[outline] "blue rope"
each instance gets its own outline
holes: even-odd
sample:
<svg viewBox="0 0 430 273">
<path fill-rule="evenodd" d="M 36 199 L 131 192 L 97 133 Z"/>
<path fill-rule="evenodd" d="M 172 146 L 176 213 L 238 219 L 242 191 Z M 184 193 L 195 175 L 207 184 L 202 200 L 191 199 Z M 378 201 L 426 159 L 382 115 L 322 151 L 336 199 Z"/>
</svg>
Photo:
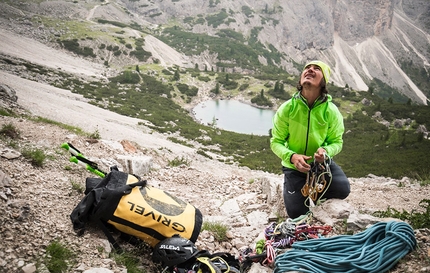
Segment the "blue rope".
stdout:
<svg viewBox="0 0 430 273">
<path fill-rule="evenodd" d="M 417 242 L 413 230 L 409 224 L 402 222 L 392 221 L 390 222 L 379 222 L 362 232 L 352 235 L 342 235 L 326 238 L 314 239 L 305 241 L 295 242 L 292 246 L 292 250 L 286 252 L 277 256 L 275 260 L 275 264 L 274 273 L 280 273 L 290 271 L 297 271 L 305 273 L 322 273 L 333 272 L 356 273 L 362 272 L 371 273 L 378 273 L 385 272 L 391 268 L 402 258 L 417 247 Z"/>
</svg>

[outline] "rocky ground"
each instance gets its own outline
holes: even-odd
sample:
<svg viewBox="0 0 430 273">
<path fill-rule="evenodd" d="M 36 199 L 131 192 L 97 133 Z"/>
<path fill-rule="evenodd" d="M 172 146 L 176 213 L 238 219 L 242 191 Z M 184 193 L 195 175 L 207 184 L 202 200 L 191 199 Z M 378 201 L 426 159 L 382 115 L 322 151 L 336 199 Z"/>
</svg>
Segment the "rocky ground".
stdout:
<svg viewBox="0 0 430 273">
<path fill-rule="evenodd" d="M 169 167 L 168 160 L 172 155 L 167 146 L 163 149 L 151 149 L 130 140 L 126 147 L 135 147 L 136 151 L 124 148 L 120 143 L 124 143 L 123 138 L 116 141 L 101 139 L 96 141 L 74 134 L 67 130 L 46 123 L 33 121 L 27 118 L 1 116 L 0 127 L 11 123 L 19 133 L 19 137 L 12 139 L 4 136 L 0 137 L 0 203 L 0 234 L 2 243 L 0 249 L 0 268 L 2 272 L 32 272 L 33 265 L 44 256 L 46 246 L 54 240 L 62 242 L 77 254 L 76 264 L 70 272 L 77 272 L 97 268 L 104 268 L 116 272 L 125 272 L 124 266 L 119 265 L 109 256 L 110 248 L 103 233 L 92 226 L 83 236 L 78 237 L 73 230 L 69 217 L 70 213 L 83 196 L 76 187 L 76 183 L 83 187 L 86 177 L 95 177 L 79 166 L 69 162 L 69 154 L 60 147 L 61 143 L 68 142 L 79 148 L 86 155 L 102 164 L 103 168 L 113 162 L 118 162 L 118 155 L 148 156 L 152 158 L 152 169 L 145 177 L 150 185 L 164 189 L 199 208 L 204 216 L 205 221 L 220 221 L 229 227 L 228 240 L 219 244 L 209 232 L 202 232 L 196 244 L 201 249 L 206 249 L 212 252 L 223 250 L 238 256 L 241 247 L 251 246 L 264 229 L 275 209 L 282 214 L 282 207 L 277 206 L 280 196 L 275 196 L 270 202 L 265 184 L 269 180 L 283 180 L 280 176 L 233 166 L 226 166 L 217 162 L 210 162 L 196 154 L 188 153 L 186 157 L 189 163 L 176 167 Z M 422 187 L 406 178 L 399 180 L 373 176 L 363 178 L 351 178 L 352 191 L 346 202 L 363 213 L 378 210 L 384 210 L 389 206 L 401 210 L 418 209 L 418 201 L 429 197 L 429 186 Z M 405 257 L 392 272 L 429 272 L 430 230 L 417 230 L 416 234 L 420 247 Z M 18 153 L 26 147 L 36 147 L 44 150 L 47 156 L 44 166 L 36 167 L 28 160 Z M 130 244 L 122 243 L 126 248 L 139 254 L 143 268 L 150 272 L 159 272 L 159 268 L 152 264 L 150 248 L 138 249 Z M 242 215 L 225 215 L 226 209 L 222 204 L 235 199 Z M 256 272 L 271 272 L 270 268 L 257 265 Z"/>
<path fill-rule="evenodd" d="M 90 158 L 99 160 L 105 168 L 118 161 L 120 155 L 146 156 L 151 158 L 152 168 L 143 176 L 151 185 L 164 189 L 199 208 L 205 220 L 218 221 L 229 226 L 228 241 L 217 243 L 209 232 L 202 232 L 196 244 L 199 248 L 211 251 L 227 251 L 237 256 L 240 248 L 252 245 L 268 223 L 270 215 L 283 215 L 281 195 L 268 191 L 267 184 L 282 184 L 282 176 L 224 164 L 198 155 L 195 149 L 170 142 L 165 135 L 158 134 L 141 125 L 137 126 L 137 120 L 121 116 L 89 105 L 81 96 L 48 85 L 41 79 L 28 80 L 21 77 L 18 70 L 10 69 L 10 64 L 0 63 L 0 83 L 14 90 L 19 100 L 15 103 L 0 99 L 1 108 L 12 109 L 18 116 L 0 116 L 0 128 L 10 124 L 20 132 L 15 138 L 0 135 L 0 272 L 33 272 L 38 264 L 38 272 L 45 272 L 38 263 L 45 254 L 46 248 L 52 241 L 57 240 L 65 244 L 77 254 L 76 263 L 70 271 L 79 272 L 96 268 L 104 268 L 113 272 L 126 272 L 125 268 L 113 260 L 107 240 L 99 230 L 92 227 L 80 238 L 74 233 L 69 217 L 72 210 L 83 197 L 76 185 L 83 187 L 86 178 L 93 175 L 79 166 L 69 162 L 69 154 L 59 146 L 65 142 L 70 142 Z M 345 201 L 360 213 L 367 214 L 390 207 L 400 210 L 420 209 L 419 202 L 430 197 L 430 188 L 407 178 L 398 180 L 370 175 L 362 178 L 351 178 L 352 193 Z M 42 37 L 41 33 L 26 30 L 25 17 L 19 25 L 13 20 L 0 20 L 5 27 L 0 29 L 0 53 L 5 56 L 24 59 L 38 64 L 76 74 L 96 77 L 102 74 L 100 65 L 87 62 L 28 38 L 31 34 Z M 430 272 L 430 230 L 415 230 L 419 248 L 405 257 L 391 272 Z M 80 128 L 87 132 L 98 132 L 102 138 L 96 141 L 45 122 L 38 122 L 33 119 L 38 116 Z M 138 253 L 142 267 L 149 272 L 158 272 L 159 268 L 151 263 L 151 252 L 149 248 L 140 249 L 124 243 L 129 250 Z M 43 167 L 33 166 L 30 161 L 22 156 L 21 152 L 28 148 L 42 149 L 47 156 Z M 168 163 L 177 158 L 185 158 L 188 164 L 172 167 Z M 272 272 L 268 267 L 255 267 L 254 272 Z M 129 143 L 134 149 L 125 148 L 121 143 Z M 15 33 L 24 33 L 24 37 Z"/>
</svg>

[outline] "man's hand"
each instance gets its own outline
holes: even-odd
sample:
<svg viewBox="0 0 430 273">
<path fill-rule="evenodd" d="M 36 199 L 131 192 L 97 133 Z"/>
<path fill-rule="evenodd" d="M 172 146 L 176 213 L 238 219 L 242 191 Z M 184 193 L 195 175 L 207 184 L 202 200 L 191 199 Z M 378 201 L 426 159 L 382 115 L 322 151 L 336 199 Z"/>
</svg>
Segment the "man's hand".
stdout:
<svg viewBox="0 0 430 273">
<path fill-rule="evenodd" d="M 291 157 L 291 161 L 294 165 L 298 171 L 305 173 L 309 171 L 310 170 L 310 166 L 306 161 L 311 159 L 313 157 L 299 154 L 295 154 Z"/>
<path fill-rule="evenodd" d="M 314 154 L 314 160 L 319 163 L 323 163 L 325 160 L 326 150 L 323 148 L 318 148 L 318 149 Z"/>
</svg>

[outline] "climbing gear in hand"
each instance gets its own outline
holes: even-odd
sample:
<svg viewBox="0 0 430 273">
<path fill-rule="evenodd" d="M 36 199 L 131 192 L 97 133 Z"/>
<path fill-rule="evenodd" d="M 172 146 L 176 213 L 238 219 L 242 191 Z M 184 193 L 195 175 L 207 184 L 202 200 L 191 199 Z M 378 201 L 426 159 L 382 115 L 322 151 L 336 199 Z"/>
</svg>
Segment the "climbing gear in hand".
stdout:
<svg viewBox="0 0 430 273">
<path fill-rule="evenodd" d="M 328 188 L 331 182 L 332 176 L 330 168 L 331 159 L 325 154 L 324 155 L 325 161 L 321 163 L 315 161 L 310 164 L 311 168 L 307 174 L 306 182 L 305 183 L 301 190 L 302 196 L 306 197 L 314 202 L 321 200 L 321 199 L 325 192 Z M 326 181 L 326 175 L 330 179 Z"/>
</svg>

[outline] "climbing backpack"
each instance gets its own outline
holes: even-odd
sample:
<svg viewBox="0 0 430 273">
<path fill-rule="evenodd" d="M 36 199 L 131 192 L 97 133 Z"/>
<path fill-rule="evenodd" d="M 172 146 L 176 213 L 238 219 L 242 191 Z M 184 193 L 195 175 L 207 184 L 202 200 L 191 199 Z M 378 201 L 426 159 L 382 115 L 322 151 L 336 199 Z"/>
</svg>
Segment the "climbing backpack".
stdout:
<svg viewBox="0 0 430 273">
<path fill-rule="evenodd" d="M 110 234 L 109 228 L 113 227 L 124 234 L 140 239 L 153 247 L 159 242 L 176 234 L 193 242 L 197 240 L 202 224 L 202 215 L 199 209 L 190 204 L 179 199 L 165 191 L 148 185 L 146 181 L 137 176 L 122 172 L 112 167 L 110 172 L 104 178 L 87 178 L 85 196 L 74 209 L 70 216 L 75 231 L 82 232 L 87 222 L 94 222 L 99 224 L 114 247 L 119 247 L 115 240 Z"/>
</svg>

